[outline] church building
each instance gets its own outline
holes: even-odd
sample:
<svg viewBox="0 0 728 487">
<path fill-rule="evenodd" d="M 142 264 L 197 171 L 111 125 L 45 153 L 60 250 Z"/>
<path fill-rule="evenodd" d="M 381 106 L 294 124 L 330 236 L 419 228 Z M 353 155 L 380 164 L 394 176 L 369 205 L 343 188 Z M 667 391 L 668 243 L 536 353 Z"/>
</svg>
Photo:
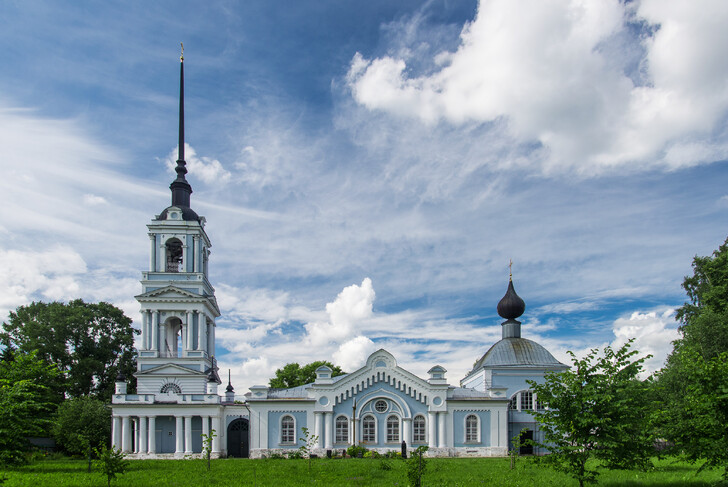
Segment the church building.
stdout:
<svg viewBox="0 0 728 487">
<path fill-rule="evenodd" d="M 258 458 L 302 447 L 303 427 L 316 436 L 318 453 L 360 445 L 381 451 L 427 445 L 431 456 L 506 456 L 513 436 L 525 429 L 525 438 L 540 438 L 538 430 L 528 411 L 540 407 L 538 398 L 529 390 L 527 380 L 542 381 L 546 371 L 562 371 L 569 367 L 559 362 L 542 346 L 521 336 L 521 324 L 517 319 L 525 310 L 525 302 L 516 294 L 512 280 L 496 309 L 505 320 L 502 324 L 502 339 L 489 348 L 456 387 L 449 384 L 444 367 L 433 364 L 426 380 L 400 367 L 392 354 L 382 348 L 370 355 L 362 368 L 334 378 L 326 365 L 317 369 L 315 382 L 290 389 L 276 389 L 261 385 L 250 386 L 244 401 L 237 401 L 230 380 L 223 394 L 217 391 L 222 383 L 215 358 L 215 319 L 221 316 L 208 275 L 211 242 L 205 230 L 206 220 L 191 208 L 192 189 L 185 177 L 187 171 L 184 156 L 184 64 L 180 57 L 179 152 L 176 169 L 177 176 L 171 184 L 171 204 L 149 223 L 149 268 L 142 272 L 142 293 L 135 297 L 141 306 L 142 325 L 137 357 L 136 393 L 127 393 L 127 378 L 118 376 L 112 403 L 112 444 L 134 458 L 182 458 L 203 452 L 203 439 L 211 437 L 212 457 L 232 456 Z"/>
</svg>

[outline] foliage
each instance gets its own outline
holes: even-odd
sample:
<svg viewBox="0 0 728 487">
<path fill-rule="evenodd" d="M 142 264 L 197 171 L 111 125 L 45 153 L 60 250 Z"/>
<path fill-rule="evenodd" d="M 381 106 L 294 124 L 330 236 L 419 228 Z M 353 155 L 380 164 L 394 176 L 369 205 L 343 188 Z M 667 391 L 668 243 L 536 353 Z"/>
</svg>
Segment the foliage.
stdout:
<svg viewBox="0 0 728 487">
<path fill-rule="evenodd" d="M 108 303 L 87 303 L 79 299 L 66 304 L 59 302 L 46 303 L 38 302 L 18 307 L 3 324 L 3 331 L 0 335 L 2 345 L 24 352 L 37 350 L 39 357 L 56 366 L 67 377 L 62 391 L 70 397 L 93 395 L 108 401 L 113 394 L 115 378 L 120 371 L 130 378 L 135 371 L 134 331 L 131 319 L 125 316 L 121 310 Z"/>
<path fill-rule="evenodd" d="M 311 471 L 311 464 L 312 454 L 315 447 L 319 440 L 319 436 L 311 433 L 306 427 L 302 427 L 303 437 L 299 438 L 299 440 L 305 443 L 298 449 L 302 456 L 308 458 L 309 475 Z"/>
<path fill-rule="evenodd" d="M 211 458 L 212 446 L 213 438 L 217 436 L 215 430 L 211 428 L 209 434 L 201 434 L 203 447 L 202 452 L 207 461 L 207 470 L 210 471 L 211 469 Z"/>
<path fill-rule="evenodd" d="M 366 447 L 359 445 L 353 445 L 347 448 L 347 455 L 350 457 L 354 458 L 358 458 L 359 454 L 361 453 L 363 458 L 365 453 L 369 451 Z"/>
<path fill-rule="evenodd" d="M 98 467 L 107 478 L 107 486 L 110 487 L 111 480 L 116 478 L 117 475 L 122 474 L 127 470 L 130 464 L 128 460 L 125 460 L 125 454 L 119 449 L 114 449 L 116 448 L 107 449 L 105 445 L 99 450 L 97 450 L 98 459 L 96 463 Z"/>
<path fill-rule="evenodd" d="M 509 450 L 510 464 L 510 469 L 513 470 L 516 464 L 516 460 L 519 455 L 521 446 L 523 445 L 523 435 L 528 429 L 524 428 L 516 434 L 511 440 L 511 449 Z"/>
<path fill-rule="evenodd" d="M 673 445 L 675 450 L 683 453 L 692 460 L 705 459 L 708 466 L 725 466 L 728 461 L 728 421 L 726 417 L 728 389 L 728 311 L 728 239 L 710 256 L 702 257 L 696 256 L 693 260 L 693 275 L 685 277 L 683 285 L 689 299 L 677 312 L 676 316 L 681 322 L 681 338 L 674 342 L 674 349 L 665 366 L 657 375 L 654 394 L 660 397 L 662 405 L 655 420 L 659 433 Z M 728 469 L 724 469 L 724 476 L 728 479 Z"/>
<path fill-rule="evenodd" d="M 428 450 L 428 446 L 419 446 L 405 462 L 406 464 L 406 474 L 411 486 L 416 487 L 420 487 L 422 484 L 422 476 L 426 471 L 427 461 L 424 457 L 424 453 Z"/>
<path fill-rule="evenodd" d="M 36 436 L 47 436 L 52 424 L 50 417 L 56 406 L 57 395 L 54 395 L 46 384 L 57 381 L 59 374 L 55 368 L 46 364 L 33 353 L 13 353 L 13 360 L 0 362 L 0 464 L 18 464 L 26 462 L 24 454 L 31 446 L 26 438 Z"/>
<path fill-rule="evenodd" d="M 66 452 L 76 455 L 86 455 L 90 457 L 91 452 L 109 443 L 111 430 L 111 412 L 109 408 L 103 401 L 90 397 L 80 397 L 67 400 L 58 407 L 55 424 L 53 430 L 53 434 L 57 442 Z"/>
<path fill-rule="evenodd" d="M 269 383 L 270 387 L 277 388 L 290 388 L 314 382 L 316 378 L 316 369 L 324 365 L 329 366 L 332 370 L 332 378 L 344 374 L 339 366 L 335 366 L 331 362 L 325 361 L 315 361 L 302 367 L 297 363 L 290 363 L 281 368 L 277 369 L 275 373 L 275 377 L 270 379 Z"/>
<path fill-rule="evenodd" d="M 596 482 L 597 470 L 588 467 L 589 458 L 598 458 L 609 468 L 623 468 L 644 467 L 648 464 L 653 442 L 647 423 L 650 405 L 644 398 L 648 385 L 636 379 L 647 357 L 631 360 L 638 351 L 629 351 L 631 341 L 615 351 L 609 346 L 605 347 L 600 357 L 596 348 L 580 360 L 571 352 L 573 367 L 568 371 L 547 373 L 542 385 L 529 380 L 530 386 L 547 409 L 531 411 L 544 434 L 544 442 L 533 442 L 551 453 L 541 460 L 556 469 L 569 474 L 583 487 L 584 482 Z"/>
</svg>

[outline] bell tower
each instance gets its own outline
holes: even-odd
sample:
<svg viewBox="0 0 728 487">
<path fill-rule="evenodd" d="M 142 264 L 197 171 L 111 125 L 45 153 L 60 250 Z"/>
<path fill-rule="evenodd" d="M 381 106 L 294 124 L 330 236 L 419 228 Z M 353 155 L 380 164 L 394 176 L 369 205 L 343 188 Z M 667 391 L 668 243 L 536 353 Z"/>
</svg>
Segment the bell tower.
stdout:
<svg viewBox="0 0 728 487">
<path fill-rule="evenodd" d="M 187 172 L 184 155 L 184 60 L 183 54 L 180 58 L 179 143 L 175 178 L 171 185 L 171 205 L 166 208 L 147 225 L 150 242 L 149 269 L 142 273 L 142 294 L 135 296 L 141 307 L 142 331 L 138 350 L 137 389 L 139 394 L 205 394 L 209 379 L 220 383 L 215 360 L 215 320 L 220 314 L 213 288 L 208 279 L 208 261 L 211 243 L 204 229 L 206 220 L 191 208 L 190 199 L 192 189 L 185 176 Z"/>
</svg>

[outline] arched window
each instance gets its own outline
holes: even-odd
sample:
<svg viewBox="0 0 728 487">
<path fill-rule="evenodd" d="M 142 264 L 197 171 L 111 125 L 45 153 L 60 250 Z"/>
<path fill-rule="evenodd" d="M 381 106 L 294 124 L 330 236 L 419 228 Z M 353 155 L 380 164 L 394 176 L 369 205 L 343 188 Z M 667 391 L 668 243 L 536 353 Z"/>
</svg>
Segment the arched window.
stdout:
<svg viewBox="0 0 728 487">
<path fill-rule="evenodd" d="M 514 394 L 510 401 L 510 403 L 509 408 L 512 410 L 517 410 L 518 408 L 518 394 Z"/>
<path fill-rule="evenodd" d="M 175 273 L 180 272 L 183 260 L 183 244 L 178 238 L 173 238 L 168 240 L 165 246 L 166 248 L 166 272 L 173 272 Z"/>
<path fill-rule="evenodd" d="M 399 419 L 396 415 L 391 415 L 387 418 L 386 425 L 387 430 L 386 441 L 388 443 L 399 443 Z"/>
<path fill-rule="evenodd" d="M 335 424 L 335 443 L 348 443 L 349 430 L 348 426 L 349 422 L 348 418 L 345 416 L 337 416 Z"/>
<path fill-rule="evenodd" d="M 414 418 L 413 423 L 413 443 L 424 443 L 426 440 L 426 434 L 425 419 L 423 415 L 419 415 Z"/>
<path fill-rule="evenodd" d="M 533 401 L 532 392 L 530 391 L 523 391 L 519 394 L 521 394 L 521 410 L 529 410 L 533 409 Z"/>
<path fill-rule="evenodd" d="M 376 426 L 375 419 L 372 415 L 368 415 L 363 418 L 362 425 L 362 442 L 369 442 L 373 443 L 376 442 Z"/>
<path fill-rule="evenodd" d="M 282 417 L 281 422 L 281 444 L 291 444 L 295 443 L 295 422 L 293 416 L 287 415 Z"/>
<path fill-rule="evenodd" d="M 181 390 L 180 386 L 174 383 L 166 383 L 160 388 L 160 393 L 172 393 L 181 394 Z"/>
<path fill-rule="evenodd" d="M 471 414 L 466 417 L 465 424 L 465 443 L 479 443 L 479 437 L 478 418 L 475 414 Z"/>
</svg>

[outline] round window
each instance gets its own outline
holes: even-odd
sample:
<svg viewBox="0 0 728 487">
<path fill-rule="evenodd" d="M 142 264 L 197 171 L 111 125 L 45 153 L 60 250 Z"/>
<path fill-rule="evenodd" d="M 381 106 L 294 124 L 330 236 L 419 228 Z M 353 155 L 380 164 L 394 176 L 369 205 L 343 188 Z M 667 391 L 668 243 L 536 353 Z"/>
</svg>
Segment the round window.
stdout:
<svg viewBox="0 0 728 487">
<path fill-rule="evenodd" d="M 375 410 L 380 413 L 384 413 L 387 409 L 387 405 L 386 401 L 382 400 L 378 400 L 375 404 Z"/>
</svg>

